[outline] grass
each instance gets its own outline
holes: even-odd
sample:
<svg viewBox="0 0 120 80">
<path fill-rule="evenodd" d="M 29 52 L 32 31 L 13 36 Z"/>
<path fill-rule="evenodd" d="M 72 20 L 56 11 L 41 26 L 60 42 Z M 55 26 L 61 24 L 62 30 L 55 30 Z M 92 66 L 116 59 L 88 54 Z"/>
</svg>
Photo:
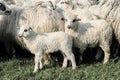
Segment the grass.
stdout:
<svg viewBox="0 0 120 80">
<path fill-rule="evenodd" d="M 11 59 L 13 60 L 0 61 L 0 80 L 120 80 L 120 61 L 119 59 L 116 63 L 113 58 L 108 64 L 104 65 L 100 62 L 99 62 L 92 64 L 81 64 L 76 70 L 72 70 L 72 69 L 73 68 L 69 67 L 65 69 L 62 69 L 60 65 L 57 65 L 53 67 L 54 66 L 48 66 L 34 74 L 32 73 L 34 66 L 34 61 L 33 59 L 29 60 L 25 59 L 26 60 Z"/>
</svg>

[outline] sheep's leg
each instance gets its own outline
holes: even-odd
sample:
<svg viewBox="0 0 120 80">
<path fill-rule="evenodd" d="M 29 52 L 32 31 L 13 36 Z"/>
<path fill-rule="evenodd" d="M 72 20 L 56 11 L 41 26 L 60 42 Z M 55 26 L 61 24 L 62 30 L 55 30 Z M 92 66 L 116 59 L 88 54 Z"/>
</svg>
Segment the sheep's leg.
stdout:
<svg viewBox="0 0 120 80">
<path fill-rule="evenodd" d="M 103 53 L 101 49 L 99 47 L 96 55 L 95 58 L 97 60 L 100 58 Z"/>
<path fill-rule="evenodd" d="M 35 61 L 34 72 L 33 70 L 34 73 L 38 71 L 38 67 L 39 61 L 39 56 L 37 55 L 35 55 Z"/>
<path fill-rule="evenodd" d="M 120 46 L 116 41 L 115 44 L 114 44 L 112 49 L 112 53 L 114 53 L 113 56 L 113 57 L 117 57 L 117 56 L 119 52 L 118 52 L 120 48 Z"/>
<path fill-rule="evenodd" d="M 104 42 L 104 45 L 100 45 L 101 48 L 104 52 L 104 59 L 103 64 L 105 64 L 109 61 L 110 55 L 110 49 L 108 45 L 106 43 L 106 46 Z"/>
<path fill-rule="evenodd" d="M 85 49 L 81 49 L 83 50 L 79 50 L 79 53 L 80 55 L 78 64 L 81 64 L 83 60 L 83 53 Z"/>
</svg>

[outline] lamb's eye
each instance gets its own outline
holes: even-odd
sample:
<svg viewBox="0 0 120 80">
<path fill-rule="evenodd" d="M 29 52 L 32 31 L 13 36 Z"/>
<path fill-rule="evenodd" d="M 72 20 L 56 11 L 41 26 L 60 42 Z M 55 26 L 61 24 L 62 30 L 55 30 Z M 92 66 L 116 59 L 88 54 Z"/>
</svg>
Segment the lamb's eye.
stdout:
<svg viewBox="0 0 120 80">
<path fill-rule="evenodd" d="M 75 22 L 77 20 L 75 19 L 72 21 Z"/>
<path fill-rule="evenodd" d="M 64 4 L 66 2 L 61 2 L 61 4 Z"/>
<path fill-rule="evenodd" d="M 61 18 L 62 21 L 66 20 L 64 19 L 66 18 Z"/>
<path fill-rule="evenodd" d="M 67 2 L 65 2 L 65 4 L 70 4 Z"/>
<path fill-rule="evenodd" d="M 25 29 L 24 32 L 27 32 L 27 29 Z"/>
</svg>

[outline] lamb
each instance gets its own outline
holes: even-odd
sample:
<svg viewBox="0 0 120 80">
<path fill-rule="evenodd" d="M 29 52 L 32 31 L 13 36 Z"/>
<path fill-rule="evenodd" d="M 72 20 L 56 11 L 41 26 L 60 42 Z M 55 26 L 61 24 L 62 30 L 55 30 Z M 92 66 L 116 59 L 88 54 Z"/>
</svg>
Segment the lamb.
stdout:
<svg viewBox="0 0 120 80">
<path fill-rule="evenodd" d="M 113 32 L 111 26 L 104 20 L 100 20 L 84 21 L 80 21 L 80 19 L 75 14 L 71 12 L 72 13 L 68 12 L 68 14 L 66 11 L 65 17 L 66 18 L 61 20 L 65 20 L 65 32 L 72 36 L 73 38 L 73 43 L 74 45 L 72 46 L 80 48 L 80 51 L 81 55 L 82 55 L 86 48 L 89 47 L 93 47 L 97 46 L 101 47 L 101 48 L 104 52 L 104 60 L 103 64 L 106 64 L 108 62 L 110 55 L 110 46 L 112 38 L 112 34 Z M 82 61 L 82 56 L 80 58 Z"/>
<path fill-rule="evenodd" d="M 24 24 L 21 28 L 20 26 L 19 36 L 22 37 L 23 37 L 23 41 L 24 41 L 27 47 L 31 52 L 32 53 L 35 55 L 35 64 L 34 71 L 32 72 L 37 72 L 38 70 L 38 64 L 40 64 L 40 69 L 44 68 L 43 67 L 42 61 L 41 61 L 43 57 L 44 53 L 53 52 L 60 50 L 62 53 L 63 51 L 63 55 L 64 59 L 62 67 L 64 68 L 67 67 L 67 62 L 69 59 L 72 63 L 72 69 L 75 69 L 76 67 L 75 57 L 74 56 L 72 52 L 72 37 L 70 36 L 66 33 L 61 31 L 61 32 L 45 33 L 35 33 L 32 29 L 27 23 L 25 26 Z"/>
</svg>

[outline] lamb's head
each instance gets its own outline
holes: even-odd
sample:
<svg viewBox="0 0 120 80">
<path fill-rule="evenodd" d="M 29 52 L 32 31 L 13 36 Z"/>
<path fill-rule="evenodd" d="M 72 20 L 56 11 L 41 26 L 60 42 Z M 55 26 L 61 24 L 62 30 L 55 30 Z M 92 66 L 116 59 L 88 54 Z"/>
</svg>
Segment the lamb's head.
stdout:
<svg viewBox="0 0 120 80">
<path fill-rule="evenodd" d="M 21 27 L 20 28 L 18 36 L 19 34 L 19 37 L 26 37 L 30 36 L 32 29 L 29 25 L 25 25 Z"/>
<path fill-rule="evenodd" d="M 9 7 L 4 4 L 4 3 L 0 2 L 0 15 L 10 15 L 11 14 L 11 10 L 8 8 Z"/>
<path fill-rule="evenodd" d="M 66 12 L 65 14 L 65 18 L 61 18 L 61 20 L 65 20 L 65 29 L 70 29 L 74 30 L 78 27 L 79 23 L 80 20 L 82 20 L 78 18 L 78 16 L 74 14 L 74 13 L 70 11 L 71 12 Z"/>
</svg>

